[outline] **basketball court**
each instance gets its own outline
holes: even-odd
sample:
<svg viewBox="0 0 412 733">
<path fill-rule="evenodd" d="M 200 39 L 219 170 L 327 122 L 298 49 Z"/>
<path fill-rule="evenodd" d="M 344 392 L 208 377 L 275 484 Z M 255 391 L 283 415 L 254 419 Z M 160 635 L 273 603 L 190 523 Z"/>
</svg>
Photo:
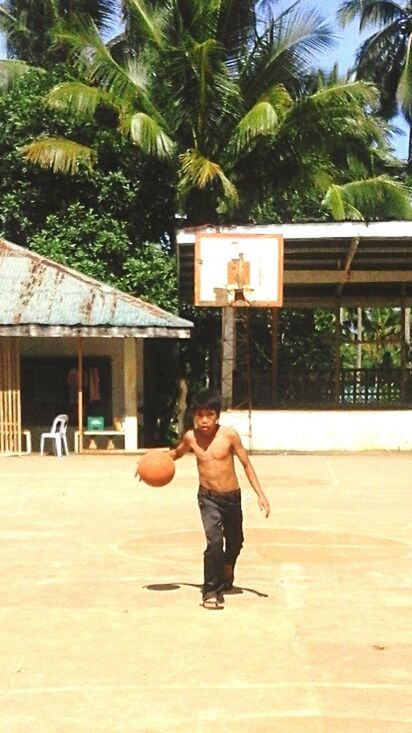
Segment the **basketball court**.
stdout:
<svg viewBox="0 0 412 733">
<path fill-rule="evenodd" d="M 227 596 L 224 611 L 207 611 L 200 606 L 203 540 L 195 498 L 197 473 L 192 455 L 179 460 L 174 483 L 161 489 L 149 488 L 133 480 L 134 456 L 70 456 L 66 459 L 34 456 L 0 459 L 2 586 L 0 610 L 0 729 L 9 733 L 203 733 L 214 730 L 241 733 L 401 733 L 412 730 L 412 521 L 411 458 L 407 453 L 347 455 L 256 455 L 251 458 L 273 507 L 271 517 L 265 521 L 241 471 L 246 542 L 238 564 L 235 593 Z"/>
</svg>

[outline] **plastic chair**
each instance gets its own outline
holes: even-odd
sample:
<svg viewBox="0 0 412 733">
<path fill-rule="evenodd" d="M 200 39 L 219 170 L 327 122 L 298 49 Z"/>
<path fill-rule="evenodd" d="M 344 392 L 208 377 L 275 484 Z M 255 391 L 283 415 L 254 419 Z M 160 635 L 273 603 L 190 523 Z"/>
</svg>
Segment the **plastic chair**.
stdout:
<svg viewBox="0 0 412 733">
<path fill-rule="evenodd" d="M 40 449 L 41 455 L 43 455 L 45 439 L 50 439 L 54 441 L 54 448 L 58 458 L 62 458 L 62 446 L 66 455 L 68 455 L 68 449 L 66 435 L 68 420 L 68 415 L 64 414 L 60 414 L 55 417 L 50 432 L 45 432 L 41 434 L 40 445 Z"/>
</svg>

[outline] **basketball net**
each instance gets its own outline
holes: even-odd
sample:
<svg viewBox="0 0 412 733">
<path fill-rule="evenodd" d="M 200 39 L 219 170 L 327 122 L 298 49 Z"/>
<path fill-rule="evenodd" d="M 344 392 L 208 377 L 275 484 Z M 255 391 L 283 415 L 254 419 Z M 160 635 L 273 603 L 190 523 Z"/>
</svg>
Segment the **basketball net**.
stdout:
<svg viewBox="0 0 412 733">
<path fill-rule="evenodd" d="M 250 297 L 254 290 L 250 285 L 250 261 L 245 261 L 243 253 L 239 253 L 238 258 L 230 260 L 227 265 L 227 282 L 226 286 L 227 300 L 227 304 L 234 307 L 251 306 Z"/>
</svg>

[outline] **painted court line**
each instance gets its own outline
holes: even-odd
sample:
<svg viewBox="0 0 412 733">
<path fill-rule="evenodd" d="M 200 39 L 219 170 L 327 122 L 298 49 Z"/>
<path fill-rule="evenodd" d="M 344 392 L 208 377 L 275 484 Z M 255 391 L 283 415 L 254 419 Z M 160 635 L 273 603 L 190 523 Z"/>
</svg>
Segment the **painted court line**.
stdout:
<svg viewBox="0 0 412 733">
<path fill-rule="evenodd" d="M 412 684 L 382 683 L 321 682 L 313 681 L 306 682 L 286 682 L 260 683 L 213 684 L 199 683 L 191 685 L 186 683 L 160 684 L 161 683 L 152 684 L 84 685 L 46 686 L 40 687 L 0 688 L 0 695 L 17 696 L 31 694 L 86 692 L 128 691 L 149 690 L 180 690 L 184 689 L 203 690 L 248 690 L 271 689 L 275 690 L 294 689 L 330 689 L 337 690 L 341 689 L 352 690 L 375 690 L 380 691 L 393 690 L 412 691 Z"/>
</svg>

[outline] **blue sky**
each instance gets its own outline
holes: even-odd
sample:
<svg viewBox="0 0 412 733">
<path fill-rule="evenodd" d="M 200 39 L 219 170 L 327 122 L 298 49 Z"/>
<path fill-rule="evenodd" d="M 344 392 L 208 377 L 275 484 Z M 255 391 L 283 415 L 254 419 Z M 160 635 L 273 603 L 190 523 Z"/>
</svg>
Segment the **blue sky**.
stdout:
<svg viewBox="0 0 412 733">
<path fill-rule="evenodd" d="M 358 29 L 357 24 L 353 23 L 344 29 L 340 28 L 336 20 L 336 12 L 342 0 L 301 0 L 301 9 L 309 9 L 316 8 L 322 16 L 335 30 L 337 38 L 336 46 L 322 56 L 319 60 L 319 65 L 326 70 L 332 67 L 335 62 L 338 62 L 339 69 L 342 73 L 351 68 L 354 62 L 356 51 L 363 39 L 360 35 Z M 408 136 L 405 134 L 401 136 L 397 135 L 393 136 L 393 144 L 397 154 L 401 158 L 407 158 Z M 404 131 L 407 129 L 405 123 L 400 117 L 393 121 L 393 122 Z M 289 7 L 292 3 L 292 0 L 278 0 L 279 6 Z M 5 56 L 5 50 L 4 45 L 0 35 L 0 58 Z"/>
</svg>

